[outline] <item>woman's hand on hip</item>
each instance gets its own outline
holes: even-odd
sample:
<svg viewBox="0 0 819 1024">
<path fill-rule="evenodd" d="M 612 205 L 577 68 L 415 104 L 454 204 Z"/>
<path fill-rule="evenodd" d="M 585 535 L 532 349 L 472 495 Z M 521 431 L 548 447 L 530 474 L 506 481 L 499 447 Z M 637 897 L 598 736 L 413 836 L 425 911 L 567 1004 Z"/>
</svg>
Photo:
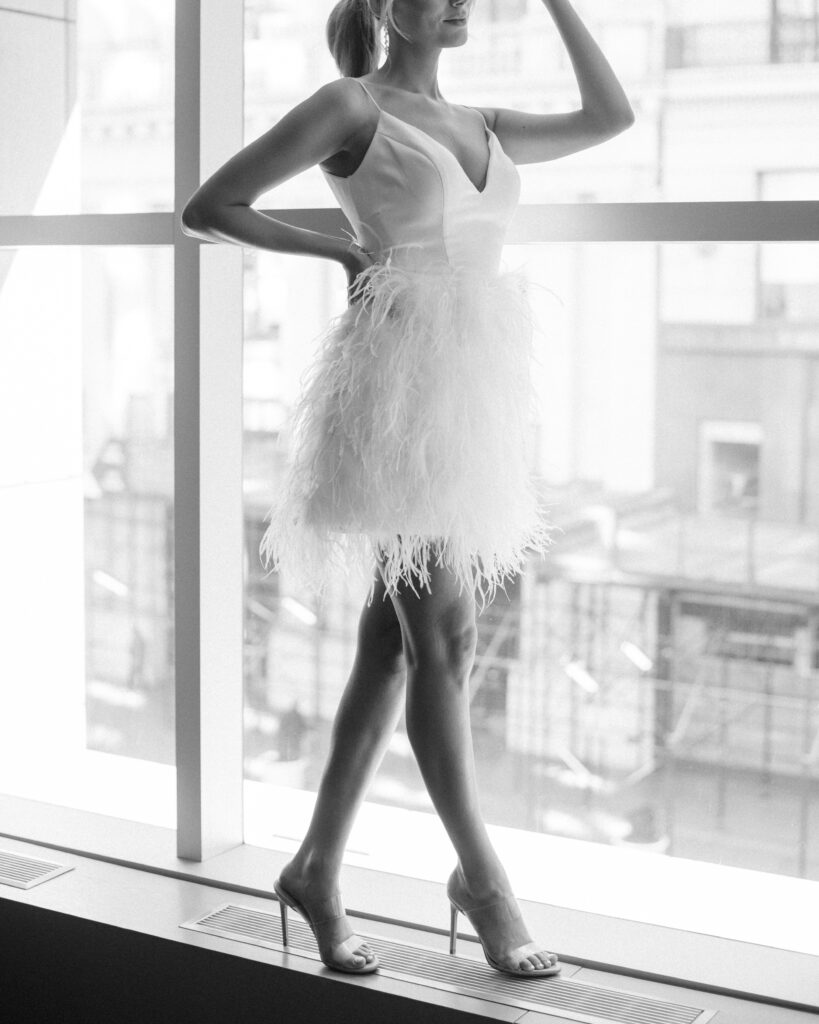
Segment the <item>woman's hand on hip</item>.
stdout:
<svg viewBox="0 0 819 1024">
<path fill-rule="evenodd" d="M 372 255 L 364 250 L 356 243 L 352 243 L 348 250 L 344 262 L 348 283 L 348 305 L 354 305 L 357 279 L 362 272 L 377 262 Z"/>
</svg>

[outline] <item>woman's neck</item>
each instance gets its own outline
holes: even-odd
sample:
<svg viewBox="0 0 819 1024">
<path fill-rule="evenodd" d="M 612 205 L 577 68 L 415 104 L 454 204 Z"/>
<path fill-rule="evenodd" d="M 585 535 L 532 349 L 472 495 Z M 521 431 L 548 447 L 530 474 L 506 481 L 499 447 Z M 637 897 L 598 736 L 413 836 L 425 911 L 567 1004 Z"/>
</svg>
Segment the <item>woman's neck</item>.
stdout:
<svg viewBox="0 0 819 1024">
<path fill-rule="evenodd" d="M 437 75 L 440 49 L 421 52 L 403 47 L 394 46 L 384 63 L 373 76 L 373 81 L 440 102 L 442 98 L 438 85 Z"/>
</svg>

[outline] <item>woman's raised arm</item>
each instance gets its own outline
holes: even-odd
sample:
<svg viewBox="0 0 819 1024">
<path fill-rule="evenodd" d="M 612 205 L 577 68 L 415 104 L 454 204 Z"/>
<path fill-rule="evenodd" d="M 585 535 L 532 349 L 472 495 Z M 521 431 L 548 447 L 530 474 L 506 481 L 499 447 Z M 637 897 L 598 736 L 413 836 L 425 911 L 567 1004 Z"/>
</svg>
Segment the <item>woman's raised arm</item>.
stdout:
<svg viewBox="0 0 819 1024">
<path fill-rule="evenodd" d="M 271 129 L 232 157 L 198 188 L 182 211 L 182 227 L 186 234 L 210 241 L 223 241 L 250 247 L 336 259 L 352 271 L 361 267 L 344 239 L 288 225 L 253 209 L 251 204 L 263 193 L 343 149 L 367 115 L 362 90 L 351 88 L 344 78 L 323 86 L 279 120 Z"/>
<path fill-rule="evenodd" d="M 552 160 L 601 143 L 621 133 L 634 123 L 635 116 L 625 92 L 603 53 L 568 0 L 542 0 L 552 17 L 568 51 L 580 90 L 582 106 L 578 110 L 565 113 L 540 115 L 517 110 L 482 108 L 507 154 L 518 164 Z"/>
</svg>

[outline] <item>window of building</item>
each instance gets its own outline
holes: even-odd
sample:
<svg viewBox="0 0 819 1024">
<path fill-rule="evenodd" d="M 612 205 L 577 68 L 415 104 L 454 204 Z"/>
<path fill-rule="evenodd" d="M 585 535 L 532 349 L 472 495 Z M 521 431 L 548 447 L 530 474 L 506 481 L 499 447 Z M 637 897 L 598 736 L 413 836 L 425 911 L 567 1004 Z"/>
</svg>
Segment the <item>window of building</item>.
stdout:
<svg viewBox="0 0 819 1024">
<path fill-rule="evenodd" d="M 666 33 L 666 64 L 670 69 L 756 64 L 787 64 L 817 61 L 819 57 L 819 9 L 814 0 L 756 0 L 744 3 L 734 0 L 720 5 L 718 12 L 708 12 L 699 4 L 671 3 L 670 18 Z"/>
<path fill-rule="evenodd" d="M 762 431 L 757 423 L 705 422 L 700 426 L 699 507 L 704 516 L 710 513 L 742 515 L 755 515 L 759 506 L 760 452 L 762 446 Z"/>
</svg>

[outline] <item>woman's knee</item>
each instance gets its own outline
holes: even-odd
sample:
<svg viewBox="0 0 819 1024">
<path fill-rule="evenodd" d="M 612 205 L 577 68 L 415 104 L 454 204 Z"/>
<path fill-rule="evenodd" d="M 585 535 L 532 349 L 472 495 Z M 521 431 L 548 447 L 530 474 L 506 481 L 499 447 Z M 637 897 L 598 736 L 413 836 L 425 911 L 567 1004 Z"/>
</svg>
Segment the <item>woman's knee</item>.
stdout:
<svg viewBox="0 0 819 1024">
<path fill-rule="evenodd" d="M 474 596 L 460 588 L 454 576 L 431 559 L 429 566 L 430 587 L 412 588 L 401 583 L 393 599 L 396 616 L 401 625 L 404 653 L 408 669 L 423 668 L 425 676 L 430 668 L 436 676 L 445 675 L 459 681 L 468 677 L 477 650 L 477 628 Z M 383 565 L 378 564 L 383 576 Z"/>
<path fill-rule="evenodd" d="M 453 674 L 459 677 L 464 677 L 468 675 L 474 662 L 477 646 L 478 631 L 475 622 L 469 622 L 454 626 L 443 632 L 443 641 L 445 652 L 446 665 Z"/>
<path fill-rule="evenodd" d="M 408 660 L 411 666 L 422 671 L 433 670 L 436 675 L 443 675 L 455 682 L 464 682 L 468 679 L 474 660 L 477 647 L 477 628 L 475 622 L 456 614 L 444 614 L 422 631 L 418 631 L 414 637 L 408 653 Z"/>
</svg>

